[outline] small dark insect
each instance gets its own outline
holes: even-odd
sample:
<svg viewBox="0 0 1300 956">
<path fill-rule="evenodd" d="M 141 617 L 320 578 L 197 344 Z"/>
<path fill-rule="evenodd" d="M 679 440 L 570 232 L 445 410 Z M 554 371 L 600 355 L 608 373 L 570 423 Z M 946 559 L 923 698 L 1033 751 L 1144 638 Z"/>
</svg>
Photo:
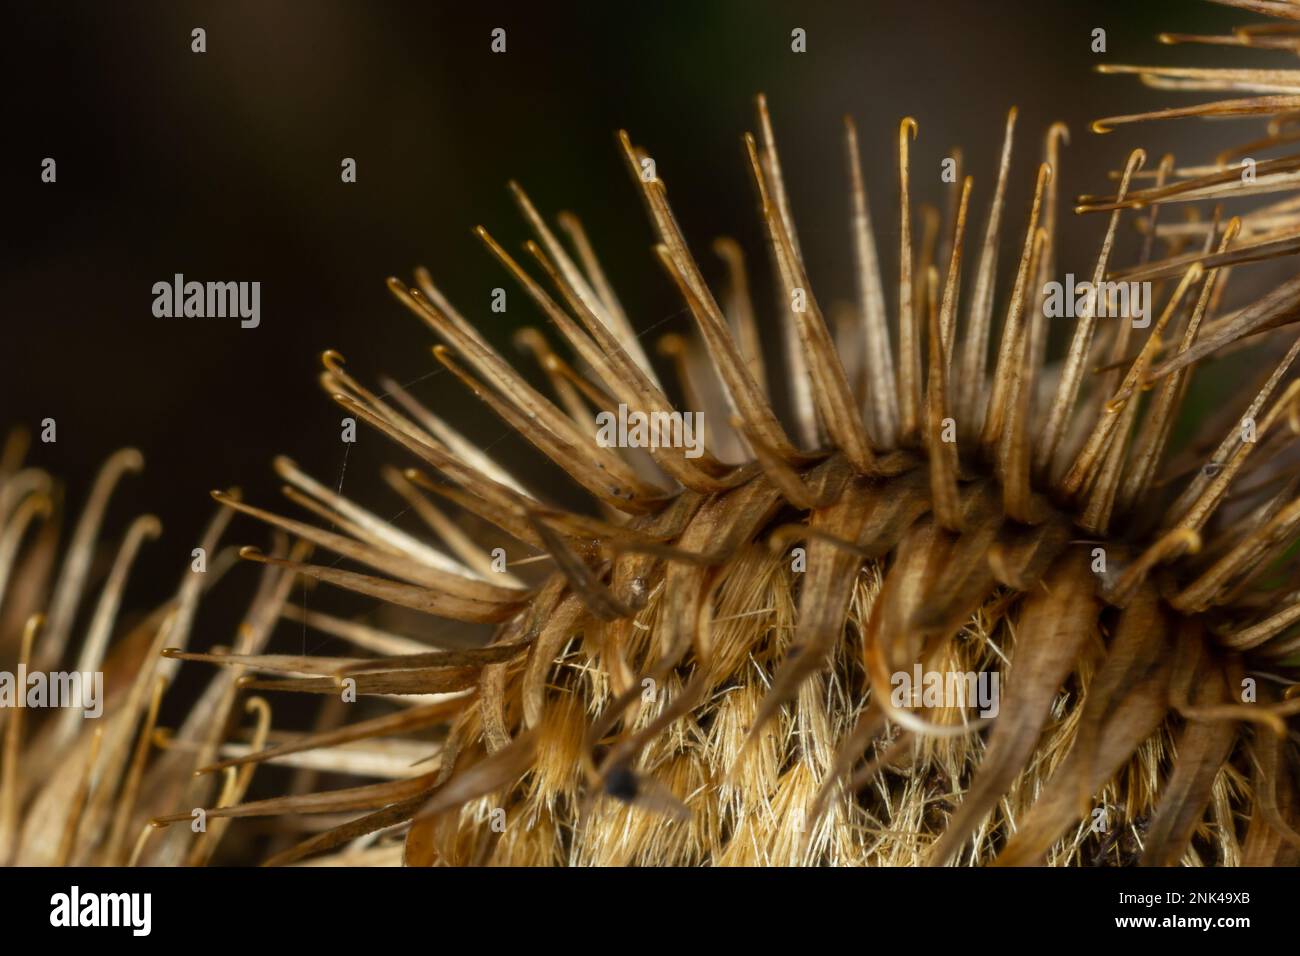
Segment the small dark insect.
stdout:
<svg viewBox="0 0 1300 956">
<path fill-rule="evenodd" d="M 640 789 L 636 774 L 625 765 L 619 765 L 607 773 L 605 780 L 605 792 L 610 796 L 626 803 L 632 803 L 637 799 Z"/>
</svg>

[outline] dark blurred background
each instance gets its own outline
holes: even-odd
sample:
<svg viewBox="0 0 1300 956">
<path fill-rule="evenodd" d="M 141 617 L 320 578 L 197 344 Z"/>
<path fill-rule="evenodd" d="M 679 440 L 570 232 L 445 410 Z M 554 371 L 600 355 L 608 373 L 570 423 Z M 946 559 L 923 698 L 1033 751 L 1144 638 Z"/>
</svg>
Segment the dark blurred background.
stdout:
<svg viewBox="0 0 1300 956">
<path fill-rule="evenodd" d="M 146 508 L 163 518 L 164 536 L 141 556 L 136 607 L 173 589 L 212 505 L 207 489 L 239 483 L 252 501 L 280 508 L 270 458 L 283 452 L 387 518 L 403 507 L 378 480 L 378 463 L 409 460 L 364 425 L 345 465 L 338 410 L 316 386 L 321 349 L 337 348 L 363 383 L 386 371 L 500 457 L 543 477 L 533 454 L 437 367 L 428 350 L 433 338 L 388 295 L 382 280 L 424 263 L 452 300 L 510 355 L 509 331 L 542 320 L 469 232 L 483 222 L 512 250 L 527 236 L 503 185 L 518 177 L 547 217 L 567 208 L 581 216 L 636 326 L 660 333 L 685 327 L 680 302 L 649 251 L 651 233 L 614 141 L 620 126 L 653 153 L 688 237 L 715 278 L 708 240 L 729 233 L 744 243 L 759 282 L 768 281 L 762 239 L 739 136 L 754 127 L 752 94 L 768 93 L 802 244 L 822 303 L 853 295 L 840 115 L 857 117 L 885 275 L 895 268 L 896 124 L 907 113 L 920 122 L 913 154 L 916 199 L 940 201 L 939 161 L 961 143 L 975 183 L 970 234 L 982 230 L 1006 108 L 1021 107 L 1003 262 L 1017 250 L 1044 129 L 1063 119 L 1073 134 L 1060 171 L 1061 196 L 1109 190 L 1105 176 L 1136 144 L 1202 161 L 1195 121 L 1144 125 L 1100 137 L 1087 132 L 1090 119 L 1194 100 L 1092 71 L 1101 62 L 1232 62 L 1234 52 L 1159 46 L 1158 31 L 1219 32 L 1248 17 L 1195 0 L 767 2 L 540 4 L 231 1 L 8 4 L 4 32 L 4 231 L 9 240 L 0 263 L 0 427 L 57 419 L 57 445 L 34 445 L 31 459 L 67 479 L 74 511 L 103 457 L 127 443 L 144 451 L 147 472 L 124 482 L 109 528 Z M 236 319 L 154 318 L 151 286 L 180 272 L 190 279 L 262 282 L 261 327 L 245 331 Z M 1087 272 L 1105 221 L 1064 215 L 1061 268 Z M 507 287 L 511 311 L 495 316 L 487 307 L 492 287 Z M 357 159 L 358 183 L 340 183 L 342 158 Z M 490 53 L 490 30 L 507 29 L 507 53 Z M 241 519 L 233 538 L 262 541 L 262 531 Z M 790 52 L 792 28 L 807 30 L 808 53 Z M 45 156 L 57 159 L 57 184 L 39 181 Z M 207 30 L 207 53 L 190 52 L 193 27 Z M 1107 53 L 1090 52 L 1093 28 L 1107 30 Z"/>
</svg>

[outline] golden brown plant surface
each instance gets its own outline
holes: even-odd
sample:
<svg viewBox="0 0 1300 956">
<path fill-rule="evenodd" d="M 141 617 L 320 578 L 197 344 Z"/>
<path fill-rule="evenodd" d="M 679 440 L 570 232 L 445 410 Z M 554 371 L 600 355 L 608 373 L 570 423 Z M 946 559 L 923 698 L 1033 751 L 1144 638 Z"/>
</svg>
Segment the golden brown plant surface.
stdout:
<svg viewBox="0 0 1300 956">
<path fill-rule="evenodd" d="M 1152 164 L 1136 149 L 1106 194 L 1078 200 L 1106 230 L 1089 278 L 1151 284 L 1153 308 L 1145 317 L 1104 296 L 1083 306 L 1057 355 L 1041 292 L 1056 278 L 1057 170 L 1067 131 L 1047 129 L 1027 222 L 1013 223 L 1003 200 L 1013 167 L 1014 109 L 978 235 L 973 180 L 957 176 L 943 214 L 926 208 L 917 242 L 908 176 L 917 123 L 899 124 L 898 276 L 883 281 L 853 123 L 844 126 L 858 301 L 828 317 L 810 287 L 765 100 L 746 148 L 782 304 L 783 367 L 765 355 L 739 244 L 715 242 L 728 279 L 716 295 L 680 231 L 652 156 L 622 133 L 621 148 L 654 230 L 654 253 L 694 320 L 694 332 L 661 343 L 677 382 L 661 382 L 576 217 L 558 216 L 567 246 L 516 185 L 511 188 L 536 237 L 520 263 L 480 227 L 480 235 L 552 327 L 518 333 L 555 395 L 551 400 L 504 360 L 420 269 L 413 287 L 390 279 L 391 292 L 437 335 L 436 359 L 593 498 L 591 515 L 558 510 L 389 379 L 367 388 L 329 351 L 320 382 L 346 413 L 388 437 L 419 464 L 384 476 L 437 540 L 413 538 L 279 459 L 288 495 L 333 530 L 265 510 L 224 492 L 204 547 L 215 559 L 137 631 L 120 637 L 103 667 L 115 678 L 106 718 L 94 732 L 56 717 L 31 731 L 10 713 L 0 783 L 0 858 L 14 862 L 205 863 L 235 817 L 278 817 L 274 862 L 453 864 L 1293 864 L 1300 861 L 1297 738 L 1300 588 L 1293 551 L 1300 514 L 1296 358 L 1300 279 L 1259 288 L 1250 263 L 1300 251 L 1300 203 L 1288 196 L 1236 210 L 1238 199 L 1294 190 L 1300 157 L 1239 161 L 1297 141 L 1300 70 L 1109 68 L 1181 90 L 1229 90 L 1250 96 L 1166 115 L 1267 114 L 1267 137 L 1239 150 L 1215 136 L 1205 165 Z M 22 659 L 63 660 L 107 491 L 135 453 L 111 461 L 60 565 L 57 534 L 44 527 L 14 563 L 27 526 L 51 510 L 50 479 L 4 457 L 0 580 L 6 580 L 3 635 L 23 630 Z M 217 545 L 236 511 L 277 528 L 274 547 L 239 552 L 264 566 L 260 589 L 230 650 L 204 655 L 184 650 L 200 597 L 228 565 Z M 302 576 L 416 612 L 493 629 L 487 645 L 432 647 L 390 630 L 292 607 L 288 590 Z M 593 439 L 593 414 L 618 408 L 672 418 L 674 390 L 705 420 L 706 449 L 604 447 Z M 1263 373 L 1185 441 L 1173 442 L 1203 364 L 1249 347 Z M 969 702 L 898 699 L 897 675 L 921 673 L 997 675 L 998 713 L 982 719 Z M 181 728 L 160 737 L 154 719 L 180 658 L 223 664 Z M 356 658 L 267 654 L 272 625 L 282 616 L 351 642 Z M 1300 6 L 1233 4 L 1290 18 L 1223 38 L 1164 38 L 1300 50 Z M 284 691 L 323 695 L 321 726 L 307 735 L 274 732 L 268 702 Z M 245 801 L 252 775 L 265 762 L 297 768 L 293 790 L 271 800 Z M 109 576 L 103 626 L 84 639 L 82 663 L 103 661 L 121 584 Z M 996 302 L 999 240 L 1015 230 L 1009 301 Z M 1112 260 L 1121 228 L 1146 237 L 1136 261 Z M 781 376 L 791 382 L 792 408 L 778 416 L 767 385 Z M 318 770 L 355 778 L 346 789 L 311 789 Z M 379 698 L 378 716 L 350 717 L 356 696 Z M 128 532 L 123 564 L 152 524 Z M 206 832 L 186 826 L 206 807 Z"/>
</svg>

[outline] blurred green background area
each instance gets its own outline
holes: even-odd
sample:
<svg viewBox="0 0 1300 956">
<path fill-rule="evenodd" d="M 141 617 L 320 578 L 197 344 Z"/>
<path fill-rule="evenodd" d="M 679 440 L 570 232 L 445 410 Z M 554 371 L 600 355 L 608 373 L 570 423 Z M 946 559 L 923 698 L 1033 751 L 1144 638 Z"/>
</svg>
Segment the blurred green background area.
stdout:
<svg viewBox="0 0 1300 956">
<path fill-rule="evenodd" d="M 912 155 L 914 200 L 941 203 L 940 162 L 959 144 L 975 181 L 968 236 L 982 232 L 1005 114 L 1013 103 L 1021 109 L 1002 251 L 1002 308 L 1047 125 L 1063 119 L 1072 132 L 1059 175 L 1063 211 L 1077 193 L 1110 191 L 1107 176 L 1134 146 L 1204 162 L 1224 144 L 1253 137 L 1260 124 L 1159 123 L 1094 136 L 1089 120 L 1196 100 L 1197 94 L 1148 90 L 1129 77 L 1097 75 L 1098 63 L 1290 63 L 1284 55 L 1157 44 L 1158 31 L 1221 32 L 1251 17 L 1195 0 L 1034 2 L 756 2 L 572 4 L 240 2 L 27 5 L 10 11 L 5 34 L 5 230 L 11 239 L 0 266 L 5 316 L 0 426 L 57 419 L 58 444 L 33 448 L 33 460 L 67 479 L 77 508 L 96 467 L 112 450 L 131 443 L 145 452 L 146 474 L 125 482 L 109 529 L 143 509 L 158 512 L 166 532 L 141 558 L 136 607 L 170 591 L 212 506 L 206 491 L 238 483 L 252 502 L 283 510 L 269 461 L 281 452 L 388 519 L 405 509 L 377 477 L 381 463 L 414 463 L 368 427 L 349 449 L 339 441 L 341 412 L 316 386 L 321 350 L 336 348 L 364 384 L 386 372 L 557 501 L 573 505 L 584 497 L 438 367 L 428 350 L 434 338 L 390 297 L 383 280 L 423 264 L 462 311 L 512 358 L 511 331 L 545 321 L 470 233 L 481 222 L 512 252 L 528 235 L 504 187 L 516 177 L 546 217 L 570 209 L 582 219 L 632 320 L 651 348 L 660 334 L 690 328 L 683 306 L 649 249 L 653 237 L 613 136 L 622 127 L 654 156 L 677 215 L 710 280 L 721 278 L 708 242 L 731 234 L 748 252 L 761 318 L 772 321 L 774 293 L 740 136 L 754 127 L 753 94 L 767 92 L 802 247 L 822 306 L 854 295 L 841 115 L 856 116 L 887 288 L 897 263 L 897 122 L 909 114 L 920 124 Z M 154 318 L 151 286 L 178 273 L 197 280 L 261 281 L 261 327 L 246 331 L 233 319 Z M 1088 273 L 1106 221 L 1062 213 L 1060 269 Z M 260 543 L 264 531 L 241 519 L 230 537 Z M 57 158 L 58 183 L 39 183 L 40 161 Z M 342 158 L 357 160 L 358 183 L 340 183 Z M 506 54 L 489 52 L 492 28 L 507 30 Z M 496 286 L 508 291 L 506 315 L 488 310 Z M 190 52 L 192 28 L 206 29 L 207 53 Z M 793 28 L 807 30 L 807 53 L 790 51 Z M 1091 52 L 1092 30 L 1107 30 L 1107 53 Z M 1115 257 L 1132 257 L 1137 237 L 1126 231 Z"/>
</svg>

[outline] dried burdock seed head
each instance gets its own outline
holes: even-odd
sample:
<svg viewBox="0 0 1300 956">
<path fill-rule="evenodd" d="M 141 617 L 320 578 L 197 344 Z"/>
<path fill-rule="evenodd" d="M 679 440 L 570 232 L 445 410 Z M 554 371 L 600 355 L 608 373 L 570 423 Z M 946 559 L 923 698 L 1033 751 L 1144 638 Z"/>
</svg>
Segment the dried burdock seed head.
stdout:
<svg viewBox="0 0 1300 956">
<path fill-rule="evenodd" d="M 235 548 L 219 546 L 241 497 L 236 489 L 219 494 L 220 505 L 194 548 L 187 551 L 175 596 L 143 614 L 121 606 L 136 555 L 162 528 L 151 514 L 133 519 L 118 543 L 104 542 L 103 529 L 114 519 L 112 495 L 124 477 L 143 468 L 143 458 L 135 449 L 123 449 L 106 460 L 75 523 L 65 517 L 61 485 L 46 471 L 23 464 L 28 444 L 24 432 L 13 432 L 0 455 L 0 865 L 172 865 L 205 863 L 218 851 L 226 834 L 221 818 L 208 822 L 204 807 L 239 804 L 252 782 L 253 764 L 218 779 L 195 772 L 216 761 L 267 749 L 271 714 L 266 699 L 238 695 L 236 668 L 219 670 L 197 696 L 184 700 L 189 715 L 180 728 L 166 729 L 158 723 L 163 700 L 178 673 L 201 603 L 238 561 Z M 248 659 L 261 651 L 286 603 L 294 573 L 268 566 L 233 644 Z M 276 559 L 304 560 L 310 547 L 276 532 L 269 549 Z M 159 828 L 178 805 L 190 808 L 183 814 L 188 826 L 164 834 Z M 249 860 L 250 847 L 231 847 L 229 859 Z M 380 765 L 357 753 L 349 754 L 371 773 Z M 403 646 L 373 644 L 372 649 L 401 653 Z"/>
<path fill-rule="evenodd" d="M 593 498 L 590 515 L 563 510 L 390 380 L 371 390 L 326 351 L 321 386 L 350 415 L 394 441 L 408 459 L 384 478 L 437 540 L 414 537 L 279 459 L 288 499 L 329 524 L 329 530 L 217 492 L 219 526 L 237 510 L 277 529 L 277 548 L 240 550 L 266 577 L 232 648 L 199 655 L 183 650 L 198 588 L 188 582 L 150 632 L 167 655 L 138 658 L 133 703 L 117 732 L 77 735 L 85 759 L 60 779 L 58 807 L 76 818 L 26 815 L 54 858 L 119 860 L 133 837 L 142 779 L 157 783 L 170 831 L 136 843 L 134 856 L 156 862 L 205 862 L 233 817 L 276 817 L 274 862 L 453 864 L 1295 864 L 1299 859 L 1300 578 L 1294 551 L 1300 515 L 1298 280 L 1260 286 L 1251 263 L 1300 252 L 1300 202 L 1231 209 L 1240 198 L 1294 189 L 1300 156 L 1258 161 L 1246 177 L 1219 140 L 1189 167 L 1133 151 L 1108 195 L 1078 198 L 1102 236 L 1089 287 L 1063 306 L 1073 322 L 1062 355 L 1051 347 L 1063 126 L 1046 130 L 1026 216 L 1005 209 L 1017 114 L 1009 112 L 993 188 L 954 176 L 945 215 L 914 233 L 910 157 L 926 140 L 912 118 L 898 126 L 899 276 L 883 281 L 854 123 L 846 122 L 847 224 L 856 267 L 856 303 L 839 310 L 814 295 L 781 172 L 772 117 L 760 96 L 756 131 L 743 140 L 781 304 L 782 360 L 760 353 L 757 312 L 738 243 L 719 239 L 726 291 L 715 295 L 676 220 L 660 170 L 626 132 L 618 142 L 653 229 L 652 252 L 694 323 L 660 347 L 678 381 L 660 377 L 575 215 L 556 217 L 567 246 L 517 183 L 510 187 L 535 236 L 517 257 L 480 226 L 478 235 L 569 348 L 530 328 L 517 337 L 555 391 L 553 401 L 503 358 L 423 271 L 389 290 L 438 337 L 433 358 Z M 120 771 L 127 800 L 105 846 L 80 840 L 80 818 L 97 811 L 96 768 L 110 752 L 122 767 L 132 728 L 151 740 L 157 691 L 179 659 L 221 664 L 217 680 L 146 770 Z M 1258 97 L 1150 115 L 1273 115 L 1261 149 L 1294 144 L 1295 70 L 1114 69 L 1172 89 L 1247 89 Z M 491 635 L 484 643 L 449 630 L 432 639 L 287 605 L 288 588 L 300 577 Z M 1262 372 L 1208 417 L 1188 412 L 1206 361 L 1250 347 Z M 330 702 L 314 732 L 274 737 L 262 698 L 237 708 L 238 688 L 314 694 Z M 297 786 L 271 799 L 245 800 L 250 773 L 267 762 L 361 777 L 345 788 Z M 355 645 L 356 657 L 267 654 L 269 631 L 280 616 Z M 18 653 L 63 653 L 71 598 L 56 588 L 45 646 L 32 624 Z M 1243 29 L 1231 38 L 1166 37 L 1272 48 L 1295 46 L 1290 30 Z M 5 528 L 42 510 L 32 489 L 5 498 Z M 1013 230 L 1008 299 L 998 301 L 997 251 Z M 0 833 L 13 833 L 13 760 L 6 758 Z M 1142 233 L 1136 260 L 1116 261 L 1120 228 Z M 777 414 L 768 386 L 783 373 L 791 385 L 788 415 Z M 201 806 L 178 767 L 214 784 Z M 108 626 L 90 629 L 84 654 L 99 656 Z M 351 718 L 358 697 L 380 697 L 379 709 Z M 68 725 L 53 720 L 50 739 L 68 747 Z M 1231 4 L 1289 16 L 1280 4 Z"/>
<path fill-rule="evenodd" d="M 1100 250 L 1061 357 L 1048 351 L 1063 125 L 1047 130 L 1026 222 L 1011 223 L 1004 199 L 1014 165 L 1012 109 L 981 234 L 970 234 L 981 193 L 970 177 L 953 177 L 946 220 L 914 241 L 909 155 L 925 141 L 914 119 L 898 127 L 900 271 L 892 295 L 881 274 L 855 124 L 847 119 L 848 225 L 857 269 L 855 306 L 826 311 L 810 287 L 765 99 L 758 97 L 757 133 L 743 139 L 782 305 L 784 364 L 763 355 L 741 247 L 727 238 L 713 244 L 726 266 L 725 294 L 715 295 L 679 227 L 657 166 L 624 132 L 619 143 L 654 230 L 653 251 L 696 326 L 660 342 L 678 381 L 661 380 L 575 215 L 558 216 L 566 247 L 518 183 L 509 186 L 536 237 L 519 261 L 481 226 L 476 232 L 573 352 L 564 358 L 538 329 L 517 336 L 553 387 L 558 403 L 529 385 L 419 269 L 414 287 L 391 278 L 392 294 L 439 337 L 434 356 L 493 411 L 594 497 L 595 515 L 559 510 L 389 379 L 370 391 L 327 352 L 322 385 L 338 405 L 396 442 L 418 466 L 385 476 L 440 542 L 421 543 L 284 464 L 291 499 L 331 522 L 331 532 L 220 496 L 219 500 L 363 570 L 243 555 L 405 608 L 496 630 L 484 647 L 438 646 L 306 611 L 295 620 L 351 641 L 372 658 L 187 655 L 277 677 L 251 683 L 266 689 L 382 695 L 398 709 L 211 765 L 217 771 L 319 750 L 328 768 L 367 775 L 344 758 L 343 743 L 410 743 L 410 730 L 445 723 L 446 737 L 400 779 L 210 810 L 223 816 L 347 812 L 349 818 L 272 858 L 360 861 L 399 838 L 407 864 L 1025 864 L 1271 864 L 1300 860 L 1294 715 L 1300 712 L 1300 581 L 1293 553 L 1300 516 L 1296 282 L 1252 290 L 1249 263 L 1300 251 L 1300 203 L 1230 211 L 1229 200 L 1292 188 L 1300 157 L 1261 160 L 1244 180 L 1219 141 L 1211 166 L 1148 165 L 1141 149 L 1115 175 L 1115 195 L 1079 198 L 1076 211 L 1106 213 Z M 1259 148 L 1292 144 L 1293 71 L 1107 68 L 1180 89 L 1252 89 L 1258 98 L 1151 115 L 1277 114 Z M 1269 369 L 1188 439 L 1175 441 L 1201 363 L 1252 346 Z M 1009 300 L 997 302 L 996 253 L 1008 228 L 1019 232 Z M 1244 46 L 1294 46 L 1290 32 L 1243 29 L 1231 41 Z M 1122 226 L 1144 234 L 1140 259 L 1120 264 L 1113 255 Z M 789 424 L 774 409 L 767 386 L 782 371 L 792 385 Z M 446 508 L 497 530 L 485 545 L 461 529 Z M 708 435 L 692 455 L 682 429 L 698 411 Z M 628 421 L 665 427 L 675 440 L 638 440 Z M 1214 205 L 1209 216 L 1159 215 L 1171 203 Z M 598 441 L 595 426 L 618 412 L 620 441 Z M 1098 121 L 1101 130 L 1146 116 Z"/>
</svg>

